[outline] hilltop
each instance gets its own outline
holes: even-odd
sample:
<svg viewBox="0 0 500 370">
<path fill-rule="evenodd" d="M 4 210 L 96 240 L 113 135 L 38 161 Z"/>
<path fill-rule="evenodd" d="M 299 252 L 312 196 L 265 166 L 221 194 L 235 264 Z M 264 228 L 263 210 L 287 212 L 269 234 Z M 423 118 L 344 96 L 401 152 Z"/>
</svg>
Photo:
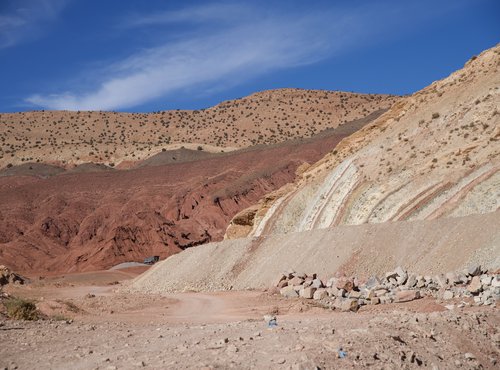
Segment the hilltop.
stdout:
<svg viewBox="0 0 500 370">
<path fill-rule="evenodd" d="M 334 128 L 347 122 L 362 118 L 376 111 L 389 108 L 398 98 L 394 96 L 343 92 L 291 89 L 280 89 L 256 93 L 244 98 L 224 102 L 208 109 L 194 110 L 176 110 L 151 113 L 129 113 L 85 111 L 39 111 L 20 113 L 0 114 L 0 168 L 30 162 L 42 162 L 68 166 L 91 162 L 116 166 L 123 162 L 122 167 L 129 167 L 130 163 L 145 159 L 164 150 L 171 150 L 183 147 L 213 152 L 227 151 L 259 144 L 273 144 L 292 139 L 310 137 L 328 128 Z"/>
</svg>

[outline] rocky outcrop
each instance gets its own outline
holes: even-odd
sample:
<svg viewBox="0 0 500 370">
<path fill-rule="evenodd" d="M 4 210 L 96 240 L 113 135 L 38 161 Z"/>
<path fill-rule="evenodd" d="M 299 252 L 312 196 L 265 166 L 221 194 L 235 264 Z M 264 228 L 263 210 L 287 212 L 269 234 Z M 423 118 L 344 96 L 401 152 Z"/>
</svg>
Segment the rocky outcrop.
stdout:
<svg viewBox="0 0 500 370">
<path fill-rule="evenodd" d="M 500 91 L 500 75 L 498 71 L 500 64 L 500 46 L 496 46 L 468 62 L 464 68 L 418 92 L 399 101 L 388 111 L 372 123 L 343 141 L 320 161 L 309 168 L 294 185 L 274 197 L 269 195 L 270 202 L 262 202 L 249 236 L 257 236 L 276 233 L 297 232 L 346 224 L 351 225 L 406 220 L 429 220 L 444 217 L 455 217 L 496 211 L 500 206 Z"/>
<path fill-rule="evenodd" d="M 0 265 L 0 287 L 1 287 L 8 284 L 24 284 L 25 282 L 25 278 L 11 271 L 10 269 L 3 265 Z"/>
</svg>

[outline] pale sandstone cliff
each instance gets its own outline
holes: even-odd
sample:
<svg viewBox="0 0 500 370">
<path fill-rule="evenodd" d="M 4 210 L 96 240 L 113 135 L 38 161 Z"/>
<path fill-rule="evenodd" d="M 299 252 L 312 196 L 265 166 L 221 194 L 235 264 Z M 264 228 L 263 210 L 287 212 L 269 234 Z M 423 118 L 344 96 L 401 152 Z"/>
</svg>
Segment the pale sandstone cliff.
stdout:
<svg viewBox="0 0 500 370">
<path fill-rule="evenodd" d="M 342 141 L 331 153 L 305 171 L 298 182 L 266 197 L 261 201 L 259 209 L 250 211 L 256 216 L 248 223 L 244 233 L 239 227 L 238 236 L 248 235 L 253 236 L 310 230 L 344 224 L 382 223 L 388 221 L 433 219 L 443 217 L 454 217 L 496 211 L 500 206 L 500 44 L 468 61 L 462 69 L 416 93 L 401 100 L 371 124 Z M 231 236 L 232 224 L 226 234 Z"/>
</svg>

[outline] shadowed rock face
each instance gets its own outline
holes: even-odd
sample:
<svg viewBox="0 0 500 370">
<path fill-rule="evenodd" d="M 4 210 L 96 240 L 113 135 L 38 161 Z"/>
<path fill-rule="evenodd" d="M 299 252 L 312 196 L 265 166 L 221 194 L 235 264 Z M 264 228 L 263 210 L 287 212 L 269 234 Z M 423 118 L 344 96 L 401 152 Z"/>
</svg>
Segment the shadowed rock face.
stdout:
<svg viewBox="0 0 500 370">
<path fill-rule="evenodd" d="M 340 143 L 336 149 L 306 171 L 296 183 L 261 205 L 259 210 L 253 211 L 256 216 L 251 228 L 245 231 L 255 236 L 287 232 L 297 232 L 346 224 L 381 223 L 389 221 L 433 219 L 443 217 L 455 217 L 496 211 L 500 206 L 500 74 L 500 46 L 497 46 L 468 61 L 464 68 L 418 92 L 402 99 L 376 120 Z"/>
<path fill-rule="evenodd" d="M 0 262 L 22 273 L 50 273 L 74 271 L 86 271 L 107 268 L 125 261 L 141 261 L 149 255 L 158 255 L 163 258 L 187 248 L 212 241 L 221 240 L 230 219 L 237 213 L 255 203 L 264 195 L 294 180 L 297 168 L 305 162 L 312 163 L 319 159 L 342 139 L 369 122 L 371 118 L 346 125 L 336 130 L 330 130 L 312 139 L 302 140 L 271 146 L 264 146 L 223 154 L 211 155 L 200 157 L 183 154 L 184 161 L 174 164 L 168 151 L 137 169 L 104 171 L 91 168 L 82 168 L 49 177 L 12 175 L 0 178 Z"/>
</svg>

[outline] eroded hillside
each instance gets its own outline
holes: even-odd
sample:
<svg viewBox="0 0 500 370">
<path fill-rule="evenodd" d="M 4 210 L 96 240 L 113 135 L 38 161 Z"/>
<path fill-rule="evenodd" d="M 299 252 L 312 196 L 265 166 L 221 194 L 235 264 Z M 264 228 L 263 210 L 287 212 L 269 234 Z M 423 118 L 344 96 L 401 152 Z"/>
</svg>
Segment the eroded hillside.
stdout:
<svg viewBox="0 0 500 370">
<path fill-rule="evenodd" d="M 301 231 L 347 224 L 380 223 L 388 221 L 433 219 L 441 217 L 451 217 L 496 211 L 500 205 L 500 45 L 470 59 L 462 69 L 418 92 L 401 100 L 371 124 L 344 140 L 331 152 L 306 172 L 298 182 L 266 197 L 251 213 L 256 215 L 246 226 L 244 233 L 239 225 L 238 237 L 246 234 L 257 235 Z"/>
<path fill-rule="evenodd" d="M 184 146 L 189 149 L 199 149 L 218 152 L 260 144 L 271 144 L 301 137 L 309 137 L 328 128 L 334 128 L 344 123 L 364 117 L 377 110 L 389 108 L 398 98 L 393 96 L 293 89 L 281 89 L 256 93 L 244 98 L 225 102 L 211 108 L 191 111 L 182 110 L 166 111 L 146 114 L 138 113 L 45 111 L 5 114 L 0 114 L 0 168 L 27 162 L 46 162 L 67 165 L 96 162 L 125 167 L 131 162 L 142 160 L 165 149 L 170 150 Z"/>
<path fill-rule="evenodd" d="M 188 150 L 166 151 L 143 162 L 136 169 L 118 170 L 87 164 L 65 171 L 59 167 L 37 164 L 10 167 L 0 176 L 0 263 L 27 274 L 98 270 L 128 261 L 141 261 L 147 256 L 158 255 L 163 258 L 187 248 L 222 239 L 229 220 L 240 210 L 254 204 L 265 194 L 295 180 L 297 172 L 318 160 L 342 139 L 364 126 L 378 115 L 374 114 L 364 119 L 346 124 L 336 129 L 328 130 L 309 139 L 302 139 L 274 145 L 253 147 L 226 153 L 209 153 Z"/>
</svg>

